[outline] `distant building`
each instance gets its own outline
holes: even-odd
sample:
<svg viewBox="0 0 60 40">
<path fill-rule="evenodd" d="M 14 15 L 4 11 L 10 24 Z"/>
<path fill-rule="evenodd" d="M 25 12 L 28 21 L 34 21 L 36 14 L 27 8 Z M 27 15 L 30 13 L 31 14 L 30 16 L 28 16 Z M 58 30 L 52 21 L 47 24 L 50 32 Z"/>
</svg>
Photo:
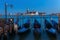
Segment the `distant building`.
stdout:
<svg viewBox="0 0 60 40">
<path fill-rule="evenodd" d="M 51 13 L 53 14 L 48 14 L 51 16 L 57 16 L 57 13 Z"/>
<path fill-rule="evenodd" d="M 47 14 L 44 12 L 39 12 L 40 17 L 41 16 L 45 16 Z"/>
<path fill-rule="evenodd" d="M 29 12 L 22 14 L 25 15 L 40 15 L 41 16 L 46 14 L 43 12 L 31 11 L 27 11 Z"/>
<path fill-rule="evenodd" d="M 60 17 L 60 13 L 56 13 L 58 17 L 59 15 Z"/>
<path fill-rule="evenodd" d="M 38 12 L 32 11 L 33 12 L 28 12 L 24 14 L 26 15 L 38 15 Z"/>
</svg>

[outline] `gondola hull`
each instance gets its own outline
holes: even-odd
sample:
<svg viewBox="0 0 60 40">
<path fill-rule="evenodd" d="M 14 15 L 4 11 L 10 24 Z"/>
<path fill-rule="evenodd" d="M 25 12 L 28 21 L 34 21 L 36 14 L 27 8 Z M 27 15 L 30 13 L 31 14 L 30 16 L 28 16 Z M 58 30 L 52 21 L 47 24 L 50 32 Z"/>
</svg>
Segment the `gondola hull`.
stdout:
<svg viewBox="0 0 60 40">
<path fill-rule="evenodd" d="M 56 29 L 51 28 L 51 29 L 46 30 L 47 34 L 51 36 L 56 37 Z"/>
<path fill-rule="evenodd" d="M 31 31 L 29 30 L 31 29 L 24 28 L 22 28 L 18 30 L 18 34 L 24 34 Z"/>
<path fill-rule="evenodd" d="M 41 24 L 39 23 L 40 22 L 35 19 L 34 22 L 34 26 L 33 24 L 34 28 L 33 31 L 34 37 L 40 37 L 41 35 Z"/>
<path fill-rule="evenodd" d="M 45 20 L 45 27 L 47 28 L 45 28 L 48 35 L 48 36 L 55 37 L 56 37 L 56 32 L 57 34 L 56 27 L 55 29 L 53 25 L 52 27 L 52 24 L 47 20 Z"/>
</svg>

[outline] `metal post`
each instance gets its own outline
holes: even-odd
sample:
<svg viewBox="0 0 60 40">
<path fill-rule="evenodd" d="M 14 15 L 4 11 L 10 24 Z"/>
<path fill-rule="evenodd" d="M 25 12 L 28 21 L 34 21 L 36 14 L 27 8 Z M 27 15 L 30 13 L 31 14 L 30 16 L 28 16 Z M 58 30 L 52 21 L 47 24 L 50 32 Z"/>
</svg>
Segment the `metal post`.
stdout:
<svg viewBox="0 0 60 40">
<path fill-rule="evenodd" d="M 7 23 L 7 4 L 5 2 L 5 19 Z"/>
</svg>

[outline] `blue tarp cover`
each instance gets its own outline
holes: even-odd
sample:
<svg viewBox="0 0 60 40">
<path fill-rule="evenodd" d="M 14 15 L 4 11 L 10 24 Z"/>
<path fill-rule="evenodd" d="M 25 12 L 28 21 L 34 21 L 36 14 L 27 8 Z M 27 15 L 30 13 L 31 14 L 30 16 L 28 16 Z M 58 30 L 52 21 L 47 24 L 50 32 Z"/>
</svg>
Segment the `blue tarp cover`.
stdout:
<svg viewBox="0 0 60 40">
<path fill-rule="evenodd" d="M 56 29 L 50 28 L 52 29 L 47 30 L 52 33 L 56 33 Z"/>
<path fill-rule="evenodd" d="M 22 28 L 19 30 L 18 31 L 18 32 L 22 32 L 20 33 L 25 32 L 29 29 L 22 27 L 24 28 Z"/>
</svg>

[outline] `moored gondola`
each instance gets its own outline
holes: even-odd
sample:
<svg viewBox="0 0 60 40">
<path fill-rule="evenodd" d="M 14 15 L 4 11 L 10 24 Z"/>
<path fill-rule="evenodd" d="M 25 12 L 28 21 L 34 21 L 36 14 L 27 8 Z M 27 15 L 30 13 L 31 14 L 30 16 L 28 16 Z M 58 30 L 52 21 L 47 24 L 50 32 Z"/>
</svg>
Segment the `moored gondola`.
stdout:
<svg viewBox="0 0 60 40">
<path fill-rule="evenodd" d="M 22 25 L 22 27 L 20 26 L 18 30 L 18 34 L 24 34 L 30 32 L 30 21 L 28 20 L 27 22 Z"/>
<path fill-rule="evenodd" d="M 58 23 L 56 21 L 52 20 L 51 21 L 52 25 L 54 29 L 58 30 Z"/>
<path fill-rule="evenodd" d="M 45 28 L 48 35 L 56 37 L 56 29 L 54 28 L 53 27 L 51 23 L 47 20 L 45 18 Z"/>
<path fill-rule="evenodd" d="M 35 38 L 39 39 L 41 36 L 41 24 L 39 23 L 40 22 L 35 19 L 34 21 L 33 28 L 34 26 L 33 33 Z"/>
</svg>

